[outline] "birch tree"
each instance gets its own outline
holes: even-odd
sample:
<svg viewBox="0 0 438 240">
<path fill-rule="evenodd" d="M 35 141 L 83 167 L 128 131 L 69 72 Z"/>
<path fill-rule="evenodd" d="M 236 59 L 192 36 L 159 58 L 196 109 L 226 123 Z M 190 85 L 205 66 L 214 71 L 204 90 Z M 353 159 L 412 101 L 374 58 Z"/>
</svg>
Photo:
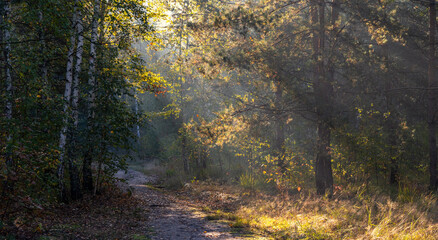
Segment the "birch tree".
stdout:
<svg viewBox="0 0 438 240">
<path fill-rule="evenodd" d="M 77 24 L 78 20 L 77 11 L 79 0 L 75 0 L 73 13 L 72 18 L 72 27 L 70 40 L 70 44 L 68 52 L 65 85 L 64 96 L 63 119 L 63 124 L 60 135 L 59 149 L 60 151 L 60 158 L 58 169 L 58 174 L 60 189 L 61 198 L 63 201 L 67 201 L 64 179 L 65 161 L 71 161 L 68 158 L 68 151 L 66 151 L 67 138 L 69 122 L 71 110 L 71 99 L 73 90 L 73 80 L 75 71 L 74 68 L 75 53 L 77 32 Z M 70 168 L 70 162 L 69 165 Z"/>
<path fill-rule="evenodd" d="M 82 196 L 80 185 L 79 173 L 77 165 L 78 156 L 77 151 L 78 142 L 77 141 L 79 117 L 78 100 L 79 102 L 79 87 L 81 68 L 83 53 L 84 38 L 83 33 L 83 29 L 82 14 L 80 9 L 76 9 L 76 13 L 75 34 L 77 38 L 76 54 L 75 59 L 75 64 L 73 78 L 73 87 L 71 107 L 72 107 L 72 121 L 73 123 L 70 135 L 69 158 L 68 160 L 70 176 L 70 180 L 71 196 L 73 200 L 80 199 Z"/>
<path fill-rule="evenodd" d="M 88 79 L 88 97 L 87 120 L 87 142 L 88 146 L 84 156 L 83 169 L 83 190 L 93 191 L 93 183 L 91 167 L 93 150 L 93 145 L 91 142 L 94 117 L 95 100 L 96 94 L 96 77 L 97 73 L 96 71 L 97 51 L 96 47 L 98 40 L 98 34 L 99 16 L 101 15 L 100 6 L 101 0 L 95 0 L 93 10 L 93 16 L 91 24 L 91 31 L 90 54 L 89 64 Z"/>
</svg>

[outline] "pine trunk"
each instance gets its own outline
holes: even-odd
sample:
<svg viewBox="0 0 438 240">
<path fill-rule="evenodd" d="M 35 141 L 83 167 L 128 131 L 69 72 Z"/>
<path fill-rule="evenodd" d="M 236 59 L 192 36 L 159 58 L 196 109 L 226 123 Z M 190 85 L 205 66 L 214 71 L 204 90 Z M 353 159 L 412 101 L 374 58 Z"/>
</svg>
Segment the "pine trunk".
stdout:
<svg viewBox="0 0 438 240">
<path fill-rule="evenodd" d="M 325 0 L 320 0 L 317 2 L 313 0 L 312 13 L 312 22 L 318 27 L 318 31 L 314 30 L 313 39 L 315 68 L 314 85 L 314 89 L 316 108 L 318 134 L 317 139 L 317 153 L 315 167 L 315 174 L 317 193 L 319 195 L 324 195 L 328 189 L 331 195 L 333 191 L 333 181 L 331 164 L 330 145 L 331 132 L 329 124 L 331 111 L 331 98 L 332 86 L 327 80 L 325 74 L 324 52 L 325 48 Z M 319 14 L 317 10 L 319 6 Z"/>
<path fill-rule="evenodd" d="M 283 174 L 286 172 L 286 168 L 284 160 L 284 142 L 285 138 L 284 131 L 284 118 L 281 116 L 283 115 L 281 111 L 282 109 L 281 105 L 283 94 L 279 78 L 275 82 L 276 87 L 275 94 L 275 104 L 277 113 L 275 117 L 275 139 L 274 143 L 275 153 L 276 157 L 278 157 L 278 166 Z"/>
<path fill-rule="evenodd" d="M 397 153 L 397 136 L 396 132 L 397 128 L 397 124 L 395 116 L 395 109 L 393 103 L 393 98 L 391 94 L 392 84 L 391 80 L 392 80 L 391 76 L 388 72 L 390 67 L 389 59 L 389 51 L 387 45 L 383 47 L 385 69 L 385 73 L 384 77 L 385 85 L 386 110 L 386 111 L 390 113 L 386 120 L 385 127 L 387 134 L 386 138 L 386 142 L 389 147 L 389 171 L 389 181 L 390 185 L 394 187 L 395 190 L 398 185 L 398 163 L 396 155 Z M 379 168 L 376 169 L 380 170 Z M 377 170 L 376 173 L 378 174 Z"/>
<path fill-rule="evenodd" d="M 11 8 L 10 1 L 3 1 L 2 11 L 3 13 L 1 17 L 3 25 L 2 37 L 4 42 L 5 42 L 3 54 L 4 54 L 5 67 L 4 69 L 5 73 L 6 93 L 6 106 L 5 113 L 9 130 L 7 134 L 6 145 L 6 153 L 5 151 L 7 171 L 8 177 L 11 173 L 11 169 L 14 164 L 12 153 L 12 131 L 11 133 L 12 123 L 11 125 L 13 110 L 13 86 L 12 73 L 11 50 L 11 46 L 10 42 L 11 38 L 11 35 L 9 27 L 9 19 Z M 11 191 L 13 188 L 9 181 L 6 182 L 6 188 L 10 188 Z"/>
<path fill-rule="evenodd" d="M 436 120 L 435 116 L 436 112 L 436 89 L 437 85 L 435 69 L 436 59 L 436 53 L 435 55 L 436 48 L 435 44 L 436 32 L 436 4 L 435 0 L 430 0 L 430 9 L 429 40 L 429 60 L 428 81 L 428 85 L 429 89 L 428 94 L 428 120 L 429 142 L 429 150 L 430 164 L 429 168 L 430 176 L 430 188 L 433 192 L 437 190 L 437 157 L 436 134 Z"/>
<path fill-rule="evenodd" d="M 6 93 L 7 97 L 6 102 L 6 117 L 10 122 L 12 119 L 13 86 L 12 77 L 12 65 L 10 55 L 11 57 L 11 46 L 10 41 L 11 35 L 8 22 L 8 18 L 10 14 L 10 1 L 4 1 L 3 12 L 3 22 L 5 26 L 3 30 L 3 40 L 6 44 L 4 49 L 5 67 L 6 89 Z M 11 133 L 8 133 L 7 141 L 9 145 L 12 138 Z"/>
<path fill-rule="evenodd" d="M 48 69 L 47 64 L 46 49 L 47 49 L 45 37 L 44 22 L 44 18 L 42 10 L 43 5 L 42 7 L 41 3 L 40 3 L 38 15 L 40 23 L 40 27 L 38 32 L 38 36 L 40 40 L 41 47 L 42 61 L 41 70 L 42 78 L 44 85 L 45 88 L 48 87 Z"/>
</svg>

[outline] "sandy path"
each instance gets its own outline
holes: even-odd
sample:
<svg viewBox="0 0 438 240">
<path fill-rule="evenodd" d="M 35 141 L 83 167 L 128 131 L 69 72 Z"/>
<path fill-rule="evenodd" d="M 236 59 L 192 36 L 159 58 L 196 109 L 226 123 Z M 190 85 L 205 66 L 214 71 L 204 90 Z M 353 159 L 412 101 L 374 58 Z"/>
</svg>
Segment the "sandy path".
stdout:
<svg viewBox="0 0 438 240">
<path fill-rule="evenodd" d="M 157 177 L 146 176 L 138 171 L 128 170 L 127 173 L 121 171 L 117 173 L 116 177 L 126 179 L 126 183 L 121 186 L 126 189 L 129 188 L 133 189 L 133 196 L 143 201 L 149 211 L 149 221 L 147 223 L 151 230 L 150 236 L 154 240 L 162 239 L 169 240 L 187 240 L 218 239 L 223 240 L 240 239 L 244 239 L 230 234 L 230 229 L 228 225 L 206 220 L 204 214 L 195 208 L 189 206 L 183 202 L 171 196 L 149 188 L 145 184 L 157 181 Z"/>
</svg>

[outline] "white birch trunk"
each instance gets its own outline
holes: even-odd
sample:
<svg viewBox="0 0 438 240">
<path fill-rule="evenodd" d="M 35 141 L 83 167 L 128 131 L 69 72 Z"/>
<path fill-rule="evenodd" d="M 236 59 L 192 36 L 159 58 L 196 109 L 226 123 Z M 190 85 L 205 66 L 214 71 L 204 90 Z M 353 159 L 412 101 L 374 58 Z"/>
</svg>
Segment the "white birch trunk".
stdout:
<svg viewBox="0 0 438 240">
<path fill-rule="evenodd" d="M 88 102 L 87 106 L 88 110 L 87 117 L 87 149 L 84 156 L 83 161 L 82 174 L 83 182 L 82 180 L 83 189 L 91 192 L 93 189 L 93 185 L 92 172 L 91 168 L 93 151 L 94 147 L 92 143 L 92 132 L 95 110 L 95 102 L 96 80 L 96 61 L 97 57 L 96 48 L 96 44 L 98 40 L 98 23 L 100 12 L 100 0 L 95 0 L 94 5 L 93 16 L 91 26 L 91 35 L 90 52 L 88 77 L 88 96 L 87 100 Z"/>
<path fill-rule="evenodd" d="M 77 16 L 76 17 L 76 34 L 78 38 L 76 53 L 76 60 L 73 79 L 73 88 L 72 105 L 73 115 L 74 127 L 76 130 L 76 128 L 78 124 L 78 110 L 79 88 L 79 77 L 81 70 L 82 59 L 83 53 L 83 46 L 84 40 L 83 33 L 82 16 L 80 11 L 76 12 Z"/>
<path fill-rule="evenodd" d="M 58 170 L 58 177 L 59 179 L 61 199 L 64 200 L 64 174 L 65 152 L 65 147 L 67 138 L 68 122 L 69 110 L 72 90 L 73 76 L 74 54 L 75 47 L 76 43 L 76 37 L 73 30 L 72 35 L 70 39 L 70 46 L 68 52 L 68 56 L 66 72 L 65 87 L 64 94 L 63 121 L 63 125 L 60 134 L 60 139 L 59 146 L 60 154 Z M 76 7 L 75 7 L 72 19 L 73 24 L 77 23 L 76 22 Z"/>
<path fill-rule="evenodd" d="M 137 96 L 135 98 L 135 114 L 138 115 L 139 107 Z M 140 139 L 140 128 L 138 124 L 136 126 L 136 131 L 138 139 Z"/>
<path fill-rule="evenodd" d="M 88 121 L 94 118 L 95 96 L 96 69 L 96 60 L 97 56 L 96 51 L 96 44 L 98 40 L 98 21 L 100 10 L 100 0 L 95 0 L 94 7 L 94 13 L 91 26 L 91 37 L 90 52 L 89 69 L 88 73 L 89 77 L 88 82 L 89 87 L 88 96 Z M 92 125 L 89 125 L 89 129 L 90 127 Z"/>
<path fill-rule="evenodd" d="M 77 147 L 77 128 L 79 120 L 78 115 L 79 88 L 82 59 L 83 55 L 83 47 L 84 39 L 83 35 L 82 14 L 80 10 L 76 10 L 76 16 L 75 29 L 76 31 L 74 35 L 77 36 L 76 56 L 75 57 L 75 67 L 73 71 L 73 87 L 72 98 L 71 100 L 73 124 L 71 131 L 70 149 L 68 152 L 68 161 L 69 167 L 71 198 L 75 200 L 82 198 L 82 195 L 80 187 L 80 179 L 77 164 L 76 165 L 77 153 L 76 149 Z"/>
</svg>

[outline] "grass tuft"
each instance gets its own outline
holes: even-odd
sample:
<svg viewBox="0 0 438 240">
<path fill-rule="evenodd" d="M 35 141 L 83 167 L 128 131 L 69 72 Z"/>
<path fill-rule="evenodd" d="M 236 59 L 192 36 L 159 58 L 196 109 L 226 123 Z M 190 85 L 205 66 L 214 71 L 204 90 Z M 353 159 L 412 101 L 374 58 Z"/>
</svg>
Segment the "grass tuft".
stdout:
<svg viewBox="0 0 438 240">
<path fill-rule="evenodd" d="M 208 213 L 207 220 L 227 220 L 233 229 L 244 229 L 253 233 L 276 239 L 438 239 L 438 200 L 436 196 L 423 194 L 413 191 L 400 192 L 396 200 L 391 200 L 390 196 L 383 193 L 371 195 L 359 187 L 355 192 L 345 190 L 336 193 L 332 199 L 318 197 L 311 193 L 303 193 L 285 196 L 266 195 L 261 193 L 253 194 L 246 194 L 245 188 L 233 186 L 222 186 L 212 183 L 200 183 L 192 185 L 187 194 L 194 199 L 200 199 L 206 207 L 202 209 Z M 227 195 L 227 198 L 217 197 Z"/>
</svg>

